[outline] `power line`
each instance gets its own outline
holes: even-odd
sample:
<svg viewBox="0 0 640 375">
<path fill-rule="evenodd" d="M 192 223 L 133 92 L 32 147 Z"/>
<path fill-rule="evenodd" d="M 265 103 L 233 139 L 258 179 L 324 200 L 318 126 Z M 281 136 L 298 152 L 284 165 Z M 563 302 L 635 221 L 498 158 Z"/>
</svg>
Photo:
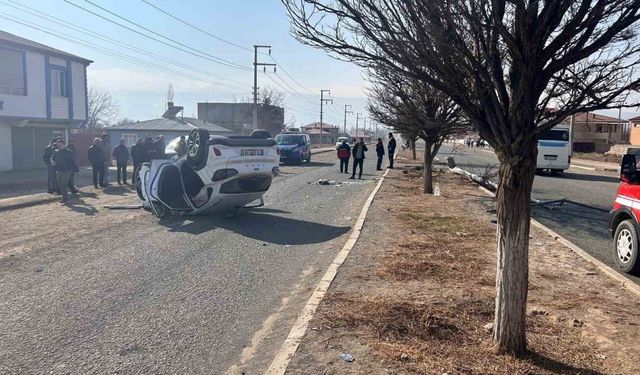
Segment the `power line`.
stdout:
<svg viewBox="0 0 640 375">
<path fill-rule="evenodd" d="M 275 80 L 269 75 L 265 73 L 263 73 L 267 78 L 277 85 L 284 91 L 291 96 L 295 96 L 290 92 L 283 86 L 279 82 Z M 312 111 L 316 111 L 314 110 L 309 110 Z M 316 103 L 311 103 L 314 104 Z"/>
<path fill-rule="evenodd" d="M 187 49 L 176 46 L 154 37 L 141 32 L 123 24 L 83 7 L 68 0 L 63 0 L 67 3 L 73 6 L 98 17 L 135 33 L 162 44 L 189 54 L 198 57 L 223 65 L 242 70 L 251 70 L 234 63 L 228 63 L 224 60 L 212 55 L 199 51 L 196 49 L 185 45 Z M 182 43 L 174 41 L 159 34 L 151 32 L 158 35 L 179 45 L 182 45 Z M 145 28 L 127 20 L 129 22 L 143 29 Z M 101 7 L 97 6 L 97 7 L 102 9 Z"/>
<path fill-rule="evenodd" d="M 131 51 L 145 55 L 197 73 L 217 79 L 225 80 L 236 83 L 241 85 L 245 85 L 245 83 L 229 78 L 214 75 L 208 72 L 183 63 L 172 59 L 166 58 L 162 56 L 127 43 L 119 41 L 104 35 L 66 21 L 66 20 L 51 16 L 25 5 L 9 0 L 8 1 L 27 9 L 22 9 L 11 4 L 0 1 L 1 4 L 34 16 L 72 30 L 90 34 L 93 37 L 121 47 Z"/>
<path fill-rule="evenodd" d="M 295 89 L 280 76 L 276 73 L 274 73 L 275 78 L 276 77 L 283 83 L 292 90 L 292 95 L 294 95 L 303 100 L 304 100 L 309 103 L 314 105 L 317 104 L 313 101 L 296 92 Z"/>
<path fill-rule="evenodd" d="M 188 22 L 153 4 L 146 0 L 141 0 L 141 1 L 164 14 L 190 27 L 203 33 L 204 34 L 209 36 L 219 41 L 223 42 L 227 44 L 247 51 L 252 52 L 251 49 L 240 45 L 217 36 L 203 29 Z"/>
<path fill-rule="evenodd" d="M 283 72 L 294 82 L 299 86 L 309 93 L 314 96 L 318 95 L 312 92 L 312 91 L 303 85 L 301 84 L 287 72 L 287 70 L 283 68 L 282 64 L 281 64 L 272 56 L 271 55 L 272 60 L 277 64 L 278 64 Z"/>
<path fill-rule="evenodd" d="M 177 74 L 189 79 L 197 81 L 203 81 L 202 78 L 189 75 L 179 71 L 136 58 L 121 52 L 98 46 L 91 42 L 60 33 L 39 25 L 35 25 L 28 21 L 22 20 L 12 15 L 0 12 L 0 17 L 12 22 L 37 30 L 42 32 L 83 46 L 90 49 L 125 60 L 144 67 L 169 74 L 174 78 Z M 218 86 L 226 86 L 232 88 L 238 88 L 221 83 L 204 80 L 206 82 Z"/>
</svg>

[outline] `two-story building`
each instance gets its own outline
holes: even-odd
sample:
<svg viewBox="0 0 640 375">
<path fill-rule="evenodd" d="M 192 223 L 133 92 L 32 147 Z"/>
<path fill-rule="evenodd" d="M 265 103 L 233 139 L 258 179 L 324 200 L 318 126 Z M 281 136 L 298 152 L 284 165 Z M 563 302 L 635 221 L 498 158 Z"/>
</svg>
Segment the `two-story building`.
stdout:
<svg viewBox="0 0 640 375">
<path fill-rule="evenodd" d="M 88 107 L 86 67 L 93 62 L 91 61 L 0 30 L 0 171 L 31 169 L 45 166 L 41 157 L 45 147 L 54 135 L 69 139 L 70 129 L 80 125 L 88 118 Z"/>
</svg>

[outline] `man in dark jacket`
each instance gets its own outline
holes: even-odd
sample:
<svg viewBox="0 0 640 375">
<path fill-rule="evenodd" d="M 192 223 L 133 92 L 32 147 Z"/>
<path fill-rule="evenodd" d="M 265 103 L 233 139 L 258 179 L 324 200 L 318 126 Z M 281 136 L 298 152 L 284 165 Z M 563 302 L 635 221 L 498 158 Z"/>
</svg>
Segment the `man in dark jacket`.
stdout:
<svg viewBox="0 0 640 375">
<path fill-rule="evenodd" d="M 348 145 L 347 140 L 343 140 L 343 141 L 339 147 L 338 145 L 337 152 L 337 157 L 339 158 L 340 162 L 340 173 L 348 173 L 348 169 L 349 161 L 351 154 L 351 147 Z"/>
<path fill-rule="evenodd" d="M 378 138 L 376 146 L 377 161 L 377 165 L 376 170 L 381 172 L 382 168 L 381 169 L 383 157 L 385 155 L 384 146 L 382 138 Z"/>
<path fill-rule="evenodd" d="M 57 149 L 53 154 L 51 158 L 51 163 L 54 167 L 56 172 L 57 185 L 62 196 L 62 203 L 68 202 L 68 187 L 70 178 L 76 167 L 74 152 L 66 148 L 65 140 L 61 139 L 57 141 Z"/>
<path fill-rule="evenodd" d="M 42 157 L 44 162 L 47 167 L 47 190 L 49 194 L 57 193 L 56 175 L 55 168 L 51 163 L 51 158 L 56 149 L 56 143 L 59 138 L 52 138 L 50 143 L 45 149 Z"/>
<path fill-rule="evenodd" d="M 388 148 L 389 166 L 388 168 L 393 169 L 394 159 L 396 147 L 396 141 L 392 133 L 390 131 L 389 136 L 389 140 L 387 148 Z"/>
<path fill-rule="evenodd" d="M 104 146 L 103 146 L 100 138 L 95 138 L 93 145 L 89 147 L 88 152 L 88 158 L 90 162 L 92 167 L 93 177 L 93 183 L 95 188 L 101 187 L 105 187 L 104 180 L 105 163 L 105 159 Z"/>
<path fill-rule="evenodd" d="M 368 149 L 364 143 L 364 138 L 361 137 L 358 143 L 355 144 L 352 149 L 352 153 L 354 160 L 352 177 L 351 175 L 350 179 L 355 179 L 356 169 L 359 165 L 359 175 L 358 179 L 361 179 L 363 168 L 363 164 L 365 157 L 365 153 Z"/>
<path fill-rule="evenodd" d="M 143 157 L 142 153 L 144 152 L 144 140 L 142 139 L 138 139 L 135 145 L 132 146 L 130 152 L 130 156 L 133 164 L 134 170 L 134 172 L 143 161 Z M 132 179 L 135 179 L 135 175 L 134 178 Z"/>
<path fill-rule="evenodd" d="M 74 168 L 69 180 L 68 188 L 73 194 L 77 194 L 79 191 L 78 187 L 76 185 L 76 177 L 79 172 L 79 169 L 77 155 L 75 147 L 72 141 L 70 140 L 66 147 L 69 151 L 73 152 L 74 160 Z"/>
<path fill-rule="evenodd" d="M 123 184 L 128 185 L 127 180 L 127 173 L 126 171 L 129 158 L 129 151 L 125 144 L 124 139 L 121 139 L 118 146 L 115 147 L 112 155 L 116 161 L 117 169 L 117 181 L 119 185 Z M 120 179 L 122 174 L 122 180 Z"/>
</svg>

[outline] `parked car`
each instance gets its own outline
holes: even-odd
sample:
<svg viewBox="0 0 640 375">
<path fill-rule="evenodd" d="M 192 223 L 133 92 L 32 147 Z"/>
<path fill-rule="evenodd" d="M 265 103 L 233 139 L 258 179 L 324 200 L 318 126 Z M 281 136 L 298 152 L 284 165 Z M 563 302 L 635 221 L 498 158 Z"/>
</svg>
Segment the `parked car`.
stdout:
<svg viewBox="0 0 640 375">
<path fill-rule="evenodd" d="M 640 270 L 640 261 L 638 258 L 638 241 L 639 225 L 637 217 L 640 216 L 640 171 L 638 163 L 640 160 L 636 155 L 629 154 L 622 157 L 620 177 L 621 182 L 618 188 L 615 198 L 613 208 L 610 212 L 610 220 L 609 231 L 613 238 L 613 250 L 616 264 L 621 271 L 632 274 L 638 274 Z"/>
<path fill-rule="evenodd" d="M 311 146 L 309 134 L 297 133 L 283 133 L 278 135 L 274 138 L 277 144 L 280 152 L 280 162 L 285 163 L 298 164 L 302 164 L 303 161 L 310 162 L 311 160 Z"/>
<path fill-rule="evenodd" d="M 338 137 L 337 139 L 336 146 L 336 150 L 345 140 L 348 144 L 350 142 L 350 138 L 348 137 Z"/>
<path fill-rule="evenodd" d="M 155 159 L 148 163 L 143 163 L 134 173 L 136 189 L 144 207 L 152 210 L 156 216 L 163 217 L 168 213 L 173 212 L 192 215 L 213 212 L 237 210 L 256 200 L 262 201 L 262 196 L 269 188 L 274 177 L 278 172 L 278 149 L 274 139 L 251 137 L 238 137 L 210 136 L 206 130 L 196 128 L 188 136 L 188 153 L 180 158 L 176 155 L 170 159 Z"/>
</svg>

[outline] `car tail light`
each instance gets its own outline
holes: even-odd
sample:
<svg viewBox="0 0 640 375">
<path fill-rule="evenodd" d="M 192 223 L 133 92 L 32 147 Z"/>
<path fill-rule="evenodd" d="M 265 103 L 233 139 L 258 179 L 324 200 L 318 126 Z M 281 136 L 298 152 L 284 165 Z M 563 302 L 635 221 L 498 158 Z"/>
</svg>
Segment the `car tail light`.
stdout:
<svg viewBox="0 0 640 375">
<path fill-rule="evenodd" d="M 235 169 L 220 169 L 215 172 L 211 179 L 212 182 L 219 181 L 232 177 L 238 174 L 239 172 Z"/>
<path fill-rule="evenodd" d="M 215 148 L 213 148 L 214 154 L 217 156 L 221 156 L 221 151 L 219 149 Z"/>
</svg>

